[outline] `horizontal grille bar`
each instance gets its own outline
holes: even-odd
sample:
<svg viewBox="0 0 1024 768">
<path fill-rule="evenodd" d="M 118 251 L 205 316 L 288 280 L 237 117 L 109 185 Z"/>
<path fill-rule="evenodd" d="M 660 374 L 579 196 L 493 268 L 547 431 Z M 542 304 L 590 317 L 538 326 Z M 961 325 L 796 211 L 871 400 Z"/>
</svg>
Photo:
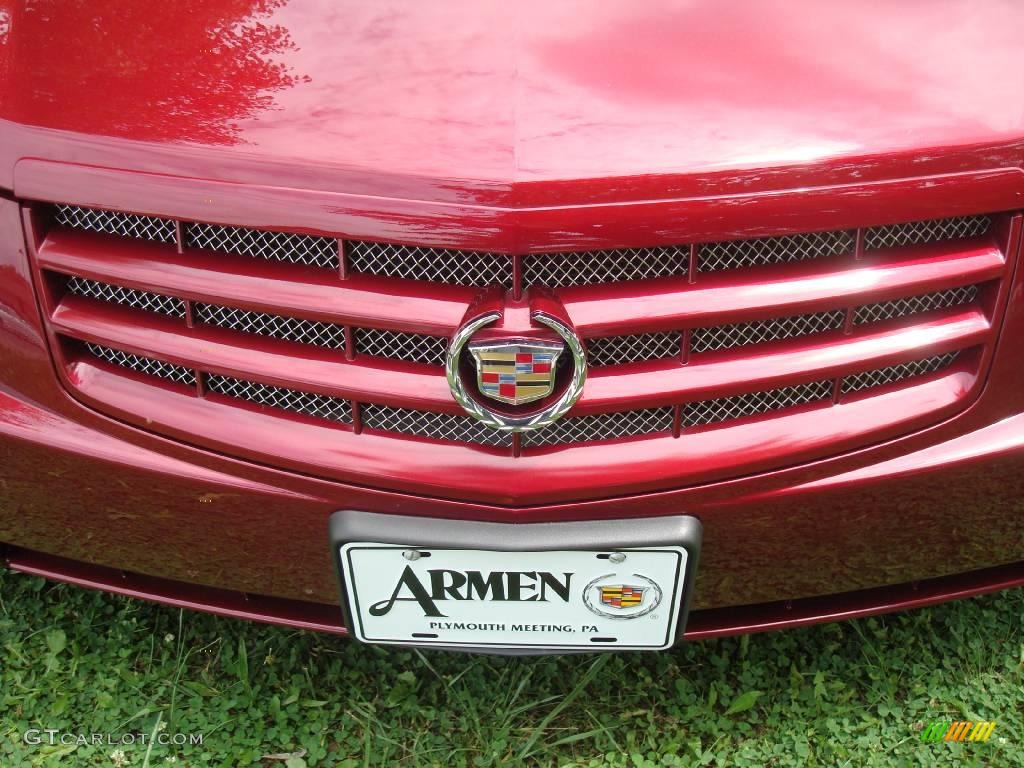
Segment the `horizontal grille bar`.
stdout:
<svg viewBox="0 0 1024 768">
<path fill-rule="evenodd" d="M 542 429 L 522 434 L 522 446 L 529 447 L 586 443 L 604 440 L 672 433 L 674 407 L 661 407 L 566 418 Z M 512 446 L 512 435 L 490 428 L 469 417 L 374 404 L 364 404 L 359 408 L 364 428 L 424 437 L 436 440 L 504 447 Z M 736 420 L 815 403 L 832 403 L 834 380 L 824 380 L 770 390 L 681 404 L 681 425 L 683 429 Z M 274 408 L 346 424 L 353 422 L 350 400 L 214 374 L 205 374 L 203 381 L 207 391 Z M 951 365 L 961 353 L 952 352 L 915 361 L 847 376 L 842 379 L 841 392 L 845 394 L 888 385 L 941 370 Z M 192 369 L 90 343 L 85 345 L 89 353 L 107 362 L 145 374 L 189 385 L 195 385 L 195 374 Z"/>
<path fill-rule="evenodd" d="M 204 377 L 204 386 L 208 391 L 275 408 L 305 415 L 348 424 L 352 423 L 352 412 L 350 400 L 264 384 L 216 374 L 209 374 Z"/>
<path fill-rule="evenodd" d="M 500 285 L 510 289 L 514 280 L 512 258 L 506 254 L 355 240 L 343 243 L 348 272 L 468 286 Z M 690 270 L 690 244 L 560 253 L 522 255 L 522 288 L 540 284 L 551 288 L 685 276 Z M 182 225 L 184 246 L 297 264 L 337 269 L 341 266 L 337 238 L 185 221 Z M 855 232 L 843 230 L 696 244 L 698 274 L 807 260 L 852 256 L 855 250 Z M 54 221 L 62 227 L 169 243 L 175 241 L 176 223 L 170 219 L 59 204 L 54 206 Z M 864 248 L 870 250 L 982 236 L 991 231 L 992 217 L 983 215 L 920 221 L 864 229 Z"/>
<path fill-rule="evenodd" d="M 218 305 L 195 302 L 192 306 L 193 322 L 339 350 L 345 349 L 345 329 L 342 325 L 244 310 Z M 844 309 L 759 321 L 692 329 L 689 352 L 697 354 L 840 330 L 846 321 Z M 444 365 L 449 340 L 443 337 L 369 328 L 354 328 L 354 350 L 359 354 L 433 365 Z M 594 338 L 587 341 L 588 365 L 605 366 L 647 361 L 678 358 L 681 351 L 681 332 L 675 331 Z M 861 325 L 973 303 L 978 298 L 979 286 L 972 285 L 857 307 L 854 311 L 854 323 Z M 73 276 L 68 278 L 67 289 L 70 293 L 184 319 L 186 303 L 180 299 Z"/>
</svg>

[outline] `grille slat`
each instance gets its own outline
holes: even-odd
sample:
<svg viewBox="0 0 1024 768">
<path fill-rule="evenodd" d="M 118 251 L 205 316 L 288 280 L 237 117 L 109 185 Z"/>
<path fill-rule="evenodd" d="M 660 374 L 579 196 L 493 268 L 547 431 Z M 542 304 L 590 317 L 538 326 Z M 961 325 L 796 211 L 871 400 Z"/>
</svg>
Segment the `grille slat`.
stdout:
<svg viewBox="0 0 1024 768">
<path fill-rule="evenodd" d="M 635 437 L 660 433 L 671 433 L 673 424 L 673 407 L 665 407 L 566 418 L 542 429 L 521 434 L 523 447 L 536 447 L 563 444 L 583 443 L 628 437 Z"/>
<path fill-rule="evenodd" d="M 510 288 L 513 276 L 511 259 L 507 256 L 498 254 L 361 241 L 347 241 L 346 246 L 346 257 L 349 269 L 354 272 L 383 276 L 462 285 L 484 287 L 495 284 Z"/>
<path fill-rule="evenodd" d="M 67 290 L 72 294 L 162 314 L 182 319 L 186 318 L 185 302 L 179 298 L 162 295 L 101 282 L 72 275 L 67 282 Z"/>
<path fill-rule="evenodd" d="M 204 378 L 204 385 L 208 391 L 275 408 L 347 424 L 352 423 L 351 402 L 346 399 L 264 384 L 216 374 L 207 374 Z"/>
<path fill-rule="evenodd" d="M 198 323 L 333 349 L 341 350 L 345 349 L 345 327 L 337 324 L 282 316 L 210 304 L 196 303 L 193 307 L 193 319 Z"/>
<path fill-rule="evenodd" d="M 699 272 L 709 272 L 849 255 L 854 254 L 855 240 L 854 233 L 849 231 L 836 231 L 719 242 L 700 245 L 697 258 Z"/>
<path fill-rule="evenodd" d="M 339 269 L 338 241 L 334 238 L 293 233 L 267 231 L 240 227 L 193 223 L 185 226 L 185 242 L 188 247 L 210 250 L 270 260 L 335 269 Z"/>
<path fill-rule="evenodd" d="M 847 376 L 843 378 L 841 389 L 842 394 L 848 394 L 871 388 L 889 385 L 906 379 L 936 372 L 950 366 L 956 360 L 960 353 L 957 351 L 910 362 Z"/>
<path fill-rule="evenodd" d="M 509 448 L 512 444 L 512 434 L 488 427 L 469 417 L 407 409 L 376 404 L 364 404 L 361 408 L 361 418 L 364 428 L 380 430 L 455 442 L 470 443 Z"/>
<path fill-rule="evenodd" d="M 592 366 L 605 366 L 652 360 L 678 358 L 680 354 L 681 336 L 680 332 L 671 332 L 604 337 L 587 340 L 587 363 Z"/>
<path fill-rule="evenodd" d="M 768 320 L 694 329 L 691 336 L 691 352 L 698 353 L 720 350 L 815 334 L 843 328 L 845 318 L 845 310 L 809 314 Z"/>
<path fill-rule="evenodd" d="M 982 236 L 990 231 L 992 223 L 992 217 L 985 215 L 944 218 L 869 228 L 865 231 L 864 246 L 866 251 L 922 244 L 944 240 L 956 240 Z"/>
<path fill-rule="evenodd" d="M 448 342 L 447 338 L 385 330 L 366 328 L 358 328 L 353 331 L 356 351 L 360 354 L 435 365 L 444 365 Z"/>
<path fill-rule="evenodd" d="M 854 324 L 865 324 L 894 319 L 911 315 L 973 303 L 978 296 L 978 285 L 970 285 L 944 291 L 861 306 L 856 309 L 854 316 Z"/>
<path fill-rule="evenodd" d="M 59 225 L 70 228 L 166 243 L 173 243 L 176 239 L 174 220 L 127 213 L 65 205 L 55 205 L 54 210 L 54 221 Z"/>
<path fill-rule="evenodd" d="M 703 401 L 687 403 L 683 406 L 681 422 L 684 428 L 700 426 L 723 421 L 739 419 L 816 402 L 823 402 L 831 399 L 833 390 L 833 381 L 825 380 L 806 384 Z"/>
<path fill-rule="evenodd" d="M 528 255 L 523 258 L 523 278 L 526 285 L 540 285 L 556 288 L 611 282 L 625 282 L 663 277 L 687 275 L 689 270 L 690 246 L 671 246 L 646 248 L 620 249 L 592 252 L 576 252 Z"/>
<path fill-rule="evenodd" d="M 152 358 L 145 357 L 101 345 L 90 343 L 86 343 L 87 350 L 96 357 L 118 366 L 130 369 L 143 374 L 157 377 L 178 383 L 194 386 L 196 382 L 195 373 L 193 369 Z"/>
</svg>

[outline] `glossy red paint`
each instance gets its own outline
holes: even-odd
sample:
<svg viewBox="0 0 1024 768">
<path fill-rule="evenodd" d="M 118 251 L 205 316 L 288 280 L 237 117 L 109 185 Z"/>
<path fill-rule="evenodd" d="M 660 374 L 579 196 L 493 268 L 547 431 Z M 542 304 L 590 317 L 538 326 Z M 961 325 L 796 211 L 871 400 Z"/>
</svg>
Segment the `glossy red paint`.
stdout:
<svg viewBox="0 0 1024 768">
<path fill-rule="evenodd" d="M 717 619 L 695 617 L 690 636 L 864 614 L 1021 583 L 1010 571 L 954 576 L 1024 560 L 1024 370 L 1024 285 L 1017 264 L 1021 219 L 1003 216 L 994 242 L 931 246 L 833 273 L 801 264 L 700 284 L 605 285 L 558 292 L 569 318 L 586 337 L 692 327 L 773 307 L 784 314 L 986 282 L 982 309 L 949 312 L 936 324 L 786 345 L 754 361 L 726 353 L 671 370 L 632 368 L 628 385 L 595 371 L 579 405 L 580 413 L 704 392 L 719 394 L 740 379 L 778 386 L 797 370 L 831 372 L 853 358 L 883 365 L 907 351 L 970 347 L 972 354 L 919 387 L 841 401 L 823 415 L 811 409 L 718 431 L 599 446 L 540 449 L 512 460 L 507 451 L 430 443 L 216 407 L 216 400 L 115 375 L 72 353 L 66 366 L 53 362 L 61 331 L 183 361 L 185 340 L 219 345 L 211 366 L 365 400 L 459 412 L 436 375 L 413 365 L 396 392 L 394 365 L 287 352 L 272 342 L 244 345 L 226 331 L 173 328 L 158 319 L 130 326 L 54 293 L 42 270 L 122 278 L 135 287 L 378 327 L 448 335 L 461 321 L 474 292 L 355 276 L 344 283 L 227 258 L 200 261 L 148 243 L 96 248 L 69 232 L 48 236 L 32 201 L 58 201 L 210 222 L 512 254 L 709 241 L 1024 209 L 1024 116 L 1014 95 L 1024 92 L 1023 8 L 943 0 L 918 13 L 886 3 L 636 4 L 473 3 L 460 6 L 299 2 L 120 3 L 117 12 L 44 0 L 15 7 L 0 43 L 0 188 L 0 281 L 0 540 L 15 547 L 14 565 L 35 572 L 114 589 L 112 581 L 64 560 L 138 573 L 142 597 L 169 594 L 146 578 L 181 583 L 180 604 L 324 629 L 338 626 L 297 604 L 338 602 L 325 538 L 327 516 L 340 507 L 415 515 L 521 522 L 690 513 L 700 517 L 706 533 L 694 601 Z M 924 597 L 868 590 L 948 576 Z M 741 607 L 832 594 L 800 612 Z M 246 612 L 226 592 L 261 594 L 272 603 Z"/>
</svg>

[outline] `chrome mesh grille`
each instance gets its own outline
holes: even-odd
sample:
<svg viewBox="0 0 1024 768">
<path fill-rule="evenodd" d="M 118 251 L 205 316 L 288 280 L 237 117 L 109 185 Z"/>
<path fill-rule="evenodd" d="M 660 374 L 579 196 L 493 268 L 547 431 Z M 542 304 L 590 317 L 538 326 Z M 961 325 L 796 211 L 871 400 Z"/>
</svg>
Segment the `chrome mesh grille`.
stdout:
<svg viewBox="0 0 1024 768">
<path fill-rule="evenodd" d="M 455 442 L 472 443 L 492 446 L 509 447 L 513 444 L 511 434 L 490 428 L 469 417 L 438 413 L 419 411 L 376 404 L 364 404 L 360 410 L 361 420 L 364 428 L 380 430 Z"/>
<path fill-rule="evenodd" d="M 861 306 L 856 309 L 854 316 L 854 324 L 864 324 L 899 318 L 909 315 L 973 303 L 978 296 L 978 285 L 970 285 L 933 293 Z"/>
<path fill-rule="evenodd" d="M 197 223 L 186 224 L 184 235 L 186 246 L 270 260 L 339 269 L 338 239 L 329 237 L 261 230 L 248 228 Z"/>
<path fill-rule="evenodd" d="M 274 408 L 348 424 L 352 422 L 351 402 L 346 399 L 264 384 L 216 374 L 206 374 L 204 378 L 204 385 L 208 391 Z"/>
<path fill-rule="evenodd" d="M 985 215 L 975 215 L 922 221 L 868 228 L 864 234 L 864 247 L 866 251 L 920 244 L 944 240 L 955 240 L 982 236 L 990 230 L 992 223 L 992 217 Z"/>
<path fill-rule="evenodd" d="M 181 299 L 97 281 L 72 275 L 65 284 L 69 293 L 166 315 L 182 319 L 186 317 L 185 302 Z"/>
<path fill-rule="evenodd" d="M 511 288 L 513 274 L 512 261 L 509 256 L 490 253 L 361 241 L 347 241 L 345 245 L 347 266 L 351 271 L 375 275 L 480 287 L 496 284 Z"/>
<path fill-rule="evenodd" d="M 681 349 L 681 334 L 677 332 L 668 332 L 595 338 L 587 340 L 587 361 L 590 366 L 605 366 L 650 360 L 679 358 Z"/>
<path fill-rule="evenodd" d="M 524 286 L 540 285 L 557 288 L 598 283 L 634 281 L 662 277 L 687 275 L 689 270 L 690 246 L 665 246 L 667 247 L 628 248 L 591 252 L 579 252 L 525 255 L 522 262 Z"/>
<path fill-rule="evenodd" d="M 433 336 L 369 328 L 356 328 L 353 333 L 356 352 L 361 354 L 435 365 L 444 365 L 448 342 L 446 338 Z"/>
<path fill-rule="evenodd" d="M 698 271 L 709 272 L 854 254 L 855 234 L 850 231 L 833 231 L 701 244 L 698 251 Z"/>
<path fill-rule="evenodd" d="M 530 446 L 535 447 L 560 444 L 581 443 L 662 433 L 671 433 L 673 424 L 673 407 L 665 407 L 565 418 L 539 430 L 522 433 L 522 443 L 524 447 Z"/>
<path fill-rule="evenodd" d="M 906 363 L 847 376 L 842 379 L 841 392 L 847 394 L 867 389 L 891 384 L 905 379 L 935 372 L 950 366 L 959 355 L 959 351 L 944 354 Z"/>
<path fill-rule="evenodd" d="M 276 315 L 211 304 L 195 303 L 193 307 L 193 320 L 198 323 L 323 347 L 341 350 L 345 348 L 345 327 L 337 324 Z"/>
<path fill-rule="evenodd" d="M 683 406 L 681 421 L 684 428 L 743 418 L 820 401 L 831 401 L 833 386 L 833 380 L 825 380 L 811 383 L 711 400 L 687 403 Z"/>
<path fill-rule="evenodd" d="M 174 243 L 176 238 L 174 220 L 105 210 L 66 205 L 54 205 L 54 220 L 57 224 L 70 228 L 167 243 Z"/>
<path fill-rule="evenodd" d="M 768 320 L 694 329 L 691 336 L 691 352 L 696 353 L 720 350 L 813 334 L 842 328 L 845 320 L 845 311 L 840 310 L 809 314 Z"/>
<path fill-rule="evenodd" d="M 133 370 L 140 373 L 161 378 L 182 384 L 194 386 L 196 382 L 195 373 L 193 369 L 164 361 L 141 356 L 93 343 L 86 343 L 86 348 L 91 354 L 112 364 Z"/>
</svg>

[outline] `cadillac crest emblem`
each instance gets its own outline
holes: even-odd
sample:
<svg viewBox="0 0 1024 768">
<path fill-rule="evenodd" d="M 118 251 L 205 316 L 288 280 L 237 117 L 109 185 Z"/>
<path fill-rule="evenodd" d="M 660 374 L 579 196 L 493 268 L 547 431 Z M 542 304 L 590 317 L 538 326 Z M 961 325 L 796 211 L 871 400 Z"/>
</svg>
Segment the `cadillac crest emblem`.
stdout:
<svg viewBox="0 0 1024 768">
<path fill-rule="evenodd" d="M 500 402 L 516 405 L 533 402 L 545 398 L 553 392 L 557 360 L 565 349 L 565 344 L 558 342 L 534 341 L 514 339 L 496 343 L 490 342 L 469 343 L 468 348 L 476 367 L 477 387 L 482 395 Z"/>
</svg>

